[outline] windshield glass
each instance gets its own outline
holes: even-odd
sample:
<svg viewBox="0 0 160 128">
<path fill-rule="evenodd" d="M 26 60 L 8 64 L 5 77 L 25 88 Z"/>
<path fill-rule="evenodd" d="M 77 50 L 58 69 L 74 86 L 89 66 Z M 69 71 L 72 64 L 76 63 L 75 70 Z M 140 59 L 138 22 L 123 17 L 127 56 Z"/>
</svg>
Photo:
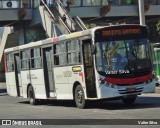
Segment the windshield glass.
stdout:
<svg viewBox="0 0 160 128">
<path fill-rule="evenodd" d="M 149 45 L 149 41 L 146 39 L 139 39 L 133 40 L 129 39 L 131 40 L 120 40 L 112 41 L 100 42 L 96 42 L 96 62 L 97 70 L 106 72 L 106 74 L 117 74 L 130 73 L 131 70 L 139 70 L 143 69 L 143 70 L 151 67 L 151 60 L 150 62 L 151 54 Z"/>
</svg>

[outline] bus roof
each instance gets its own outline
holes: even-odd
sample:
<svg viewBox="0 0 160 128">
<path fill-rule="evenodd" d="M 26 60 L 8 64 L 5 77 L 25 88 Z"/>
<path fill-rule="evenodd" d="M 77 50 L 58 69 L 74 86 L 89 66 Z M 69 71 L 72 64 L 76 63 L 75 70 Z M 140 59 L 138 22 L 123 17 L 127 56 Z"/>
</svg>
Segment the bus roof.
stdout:
<svg viewBox="0 0 160 128">
<path fill-rule="evenodd" d="M 47 39 L 34 42 L 33 42 L 26 44 L 10 48 L 5 49 L 4 52 L 5 53 L 7 53 L 20 50 L 29 48 L 39 46 L 46 44 L 54 43 L 60 41 L 67 40 L 65 39 L 70 39 L 83 36 L 88 35 L 89 35 L 93 34 L 95 30 L 108 27 L 119 26 L 143 26 L 145 25 L 133 24 L 121 24 L 123 25 L 118 25 L 104 26 L 100 26 L 90 29 L 84 30 L 79 32 L 75 32 L 70 34 L 62 35 L 58 37 L 48 38 Z"/>
<path fill-rule="evenodd" d="M 20 50 L 33 47 L 40 46 L 46 44 L 54 43 L 60 41 L 67 40 L 65 39 L 70 39 L 83 36 L 91 34 L 91 29 L 87 29 L 89 30 L 85 30 L 80 32 L 75 32 L 70 34 L 62 35 L 58 37 L 48 38 L 44 40 L 36 41 L 38 42 L 33 42 L 26 44 L 10 48 L 5 49 L 4 53 L 5 52 L 6 53 Z"/>
</svg>

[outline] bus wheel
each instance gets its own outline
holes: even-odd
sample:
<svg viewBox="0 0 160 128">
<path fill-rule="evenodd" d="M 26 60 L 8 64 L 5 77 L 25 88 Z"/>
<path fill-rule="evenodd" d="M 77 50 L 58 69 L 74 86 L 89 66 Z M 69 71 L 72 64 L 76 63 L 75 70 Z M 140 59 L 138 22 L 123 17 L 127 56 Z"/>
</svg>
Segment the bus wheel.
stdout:
<svg viewBox="0 0 160 128">
<path fill-rule="evenodd" d="M 130 105 L 135 103 L 136 97 L 132 97 L 130 98 L 126 98 L 122 99 L 123 103 L 127 105 Z"/>
<path fill-rule="evenodd" d="M 37 100 L 35 98 L 35 94 L 32 86 L 29 86 L 28 90 L 28 94 L 29 102 L 31 105 L 36 105 L 37 104 Z"/>
<path fill-rule="evenodd" d="M 75 89 L 75 97 L 74 95 L 75 102 L 77 107 L 83 109 L 84 108 L 86 103 L 83 89 L 81 85 L 78 85 Z"/>
</svg>

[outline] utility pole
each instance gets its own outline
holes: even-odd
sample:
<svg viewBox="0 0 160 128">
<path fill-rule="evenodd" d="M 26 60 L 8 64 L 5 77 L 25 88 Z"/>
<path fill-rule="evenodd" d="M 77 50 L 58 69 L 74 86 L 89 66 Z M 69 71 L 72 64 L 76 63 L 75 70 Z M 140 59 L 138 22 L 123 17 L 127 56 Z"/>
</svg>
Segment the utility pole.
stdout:
<svg viewBox="0 0 160 128">
<path fill-rule="evenodd" d="M 138 0 L 139 10 L 139 15 L 140 23 L 141 25 L 145 25 L 145 18 L 144 5 L 144 0 Z"/>
</svg>

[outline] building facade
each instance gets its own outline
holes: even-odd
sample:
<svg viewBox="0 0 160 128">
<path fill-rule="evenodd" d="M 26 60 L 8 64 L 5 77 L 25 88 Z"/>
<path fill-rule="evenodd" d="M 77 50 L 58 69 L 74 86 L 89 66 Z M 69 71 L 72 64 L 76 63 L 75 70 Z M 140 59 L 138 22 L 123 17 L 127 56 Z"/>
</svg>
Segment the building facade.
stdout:
<svg viewBox="0 0 160 128">
<path fill-rule="evenodd" d="M 139 15 L 139 11 L 138 0 L 75 0 L 75 2 L 72 6 L 71 4 L 71 14 L 72 16 L 76 16 L 77 15 L 83 19 L 86 24 L 90 27 L 101 25 L 107 25 L 120 23 L 118 24 L 129 24 L 127 23 L 135 24 L 139 24 L 140 22 Z M 158 11 L 160 7 L 160 0 L 144 0 L 144 7 L 145 23 L 148 27 L 150 31 L 151 34 L 150 37 L 151 42 L 155 43 L 156 42 L 160 42 L 160 38 L 157 31 L 156 25 L 160 19 L 160 12 Z M 66 0 L 63 0 L 63 4 L 66 5 Z"/>
</svg>

